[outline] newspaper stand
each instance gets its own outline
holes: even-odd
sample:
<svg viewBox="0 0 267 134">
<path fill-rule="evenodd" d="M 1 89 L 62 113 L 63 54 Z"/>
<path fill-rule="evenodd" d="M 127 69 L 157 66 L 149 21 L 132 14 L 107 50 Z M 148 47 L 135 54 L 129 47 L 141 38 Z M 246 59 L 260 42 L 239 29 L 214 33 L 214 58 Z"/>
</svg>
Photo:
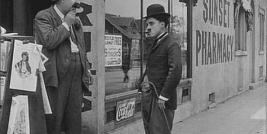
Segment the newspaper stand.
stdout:
<svg viewBox="0 0 267 134">
<path fill-rule="evenodd" d="M 46 130 L 45 119 L 44 109 L 41 90 L 39 78 L 39 75 L 37 78 L 37 83 L 36 92 L 30 92 L 19 90 L 14 89 L 10 89 L 10 81 L 12 66 L 11 68 L 12 64 L 14 49 L 14 41 L 16 40 L 20 40 L 26 43 L 33 42 L 34 38 L 31 36 L 16 36 L 6 37 L 0 36 L 0 49 L 1 47 L 2 41 L 10 41 L 11 43 L 10 48 L 7 54 L 6 70 L 4 71 L 0 71 L 0 76 L 2 76 L 6 77 L 5 81 L 4 92 L 3 104 L 1 108 L 0 106 L 0 112 L 2 109 L 2 112 L 0 118 L 0 134 L 7 134 L 9 120 L 11 104 L 12 102 L 12 97 L 20 95 L 27 95 L 28 97 L 29 118 L 30 132 L 30 134 L 47 134 Z"/>
</svg>

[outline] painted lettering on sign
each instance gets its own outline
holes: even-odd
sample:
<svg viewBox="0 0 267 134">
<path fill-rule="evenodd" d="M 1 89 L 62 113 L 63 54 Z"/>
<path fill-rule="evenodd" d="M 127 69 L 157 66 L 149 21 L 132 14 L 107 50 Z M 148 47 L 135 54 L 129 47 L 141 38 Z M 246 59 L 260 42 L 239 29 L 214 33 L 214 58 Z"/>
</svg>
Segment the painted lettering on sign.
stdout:
<svg viewBox="0 0 267 134">
<path fill-rule="evenodd" d="M 228 28 L 230 27 L 230 2 L 226 0 L 203 0 L 203 8 L 204 6 L 203 14 L 203 18 L 204 22 L 210 24 L 218 26 L 220 26 Z"/>
<path fill-rule="evenodd" d="M 133 99 L 128 99 L 123 101 L 117 102 L 116 117 L 116 121 L 120 121 L 131 117 L 134 115 L 135 107 L 136 98 L 131 98 Z"/>
<path fill-rule="evenodd" d="M 89 99 L 85 98 L 83 98 L 82 101 L 82 112 L 88 111 L 92 110 L 92 103 Z M 91 96 L 91 95 L 90 94 L 90 96 Z"/>
<path fill-rule="evenodd" d="M 216 31 L 202 30 L 196 30 L 196 66 L 229 62 L 233 60 L 234 35 L 228 33 L 221 33 Z M 230 27 L 230 2 L 226 0 L 203 0 L 203 18 L 204 24 L 212 26 L 213 25 L 218 26 L 214 29 L 221 27 L 227 31 L 229 31 Z"/>
<path fill-rule="evenodd" d="M 233 48 L 234 36 L 221 33 L 211 32 L 196 30 L 196 66 L 201 65 L 215 64 L 220 63 L 229 62 L 233 60 Z M 203 62 L 199 63 L 199 61 L 200 60 Z"/>
<path fill-rule="evenodd" d="M 78 15 L 84 27 L 85 26 L 93 26 L 89 18 L 88 19 L 88 15 L 92 13 L 92 5 L 87 5 L 89 4 L 83 3 L 81 1 L 80 5 L 82 9 L 82 12 L 77 13 L 77 17 Z"/>
<path fill-rule="evenodd" d="M 80 5 L 81 6 L 79 10 L 77 10 L 77 15 L 81 21 L 82 25 L 85 26 L 93 26 L 93 24 L 91 22 L 89 17 L 87 16 L 92 13 L 92 5 L 89 5 L 85 3 L 81 2 Z M 84 36 L 85 42 L 86 52 L 91 52 L 91 32 L 84 32 Z"/>
<path fill-rule="evenodd" d="M 81 6 L 80 9 L 77 10 L 77 15 L 81 21 L 82 25 L 85 27 L 89 27 L 93 26 L 93 25 L 90 20 L 89 16 L 92 12 L 92 5 L 90 5 L 86 3 L 81 2 L 80 5 Z M 92 110 L 92 103 L 90 99 L 88 99 L 88 96 L 92 97 L 92 92 L 90 91 L 86 92 L 84 92 L 84 96 L 82 100 L 82 112 L 88 111 Z M 85 46 L 86 52 L 91 52 L 91 36 L 92 36 L 91 32 L 86 31 L 85 33 L 84 31 L 84 36 Z M 92 63 L 88 63 L 90 64 L 90 67 L 92 67 Z M 95 72 L 94 74 L 91 75 L 95 75 Z"/>
</svg>

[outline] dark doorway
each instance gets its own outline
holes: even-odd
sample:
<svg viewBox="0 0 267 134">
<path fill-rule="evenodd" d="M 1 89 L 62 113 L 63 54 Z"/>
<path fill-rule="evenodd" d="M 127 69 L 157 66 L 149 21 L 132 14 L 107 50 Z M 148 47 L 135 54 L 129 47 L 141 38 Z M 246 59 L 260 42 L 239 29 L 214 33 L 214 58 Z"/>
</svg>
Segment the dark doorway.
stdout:
<svg viewBox="0 0 267 134">
<path fill-rule="evenodd" d="M 33 34 L 33 20 L 37 12 L 43 9 L 48 8 L 51 4 L 52 3 L 48 0 L 1 0 L 0 3 L 0 25 L 7 29 L 7 32 L 12 32 L 19 33 L 19 35 L 23 35 L 32 36 Z"/>
<path fill-rule="evenodd" d="M 4 27 L 7 31 L 8 32 L 14 31 L 13 30 L 13 14 L 12 16 L 13 12 L 13 0 L 0 0 L 0 26 Z"/>
</svg>

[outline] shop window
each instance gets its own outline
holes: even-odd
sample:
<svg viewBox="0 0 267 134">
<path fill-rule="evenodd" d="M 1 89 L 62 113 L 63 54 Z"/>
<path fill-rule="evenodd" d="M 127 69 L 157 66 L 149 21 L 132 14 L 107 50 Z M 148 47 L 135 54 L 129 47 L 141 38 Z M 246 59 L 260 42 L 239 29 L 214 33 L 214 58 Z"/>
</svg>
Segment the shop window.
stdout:
<svg viewBox="0 0 267 134">
<path fill-rule="evenodd" d="M 145 58 L 147 56 L 146 49 L 145 39 L 144 35 L 145 23 L 144 19 L 140 19 L 146 15 L 146 10 L 149 5 L 154 4 L 160 4 L 164 6 L 165 10 L 171 14 L 170 25 L 167 29 L 175 35 L 176 40 L 181 47 L 182 51 L 182 60 L 183 70 L 182 79 L 191 78 L 191 73 L 188 68 L 191 63 L 190 58 L 190 49 L 192 48 L 187 45 L 188 40 L 187 35 L 187 9 L 186 5 L 178 0 L 106 0 L 105 3 L 105 50 L 105 95 L 106 93 L 105 102 L 105 125 L 108 126 L 107 129 L 120 126 L 118 124 L 130 122 L 132 120 L 128 118 L 121 121 L 116 120 L 117 113 L 116 108 L 118 104 L 130 102 L 131 98 L 136 98 L 133 118 L 139 115 L 134 113 L 140 113 L 141 109 L 140 98 L 135 87 L 135 83 L 140 77 L 145 70 L 146 61 Z M 188 83 L 184 89 L 183 89 L 180 101 L 185 102 L 191 100 L 191 88 Z"/>
<path fill-rule="evenodd" d="M 235 28 L 236 36 L 236 43 L 235 50 L 238 51 L 246 51 L 247 49 L 247 45 L 246 47 L 247 41 L 246 43 L 247 35 L 247 26 L 245 16 L 245 10 L 242 8 L 240 8 L 238 16 L 238 20 L 237 24 Z"/>
<path fill-rule="evenodd" d="M 259 26 L 260 30 L 259 28 L 260 42 L 259 51 L 260 53 L 264 51 L 264 32 L 265 28 L 264 25 L 265 17 L 264 10 L 262 9 L 260 9 L 259 14 Z"/>
<path fill-rule="evenodd" d="M 171 6 L 170 11 L 171 15 L 170 22 L 170 31 L 175 37 L 177 41 L 181 47 L 182 55 L 182 79 L 185 79 L 190 77 L 188 74 L 188 64 L 192 64 L 191 63 L 187 61 L 190 59 L 187 54 L 189 50 L 188 48 L 187 35 L 187 9 L 186 4 L 178 1 L 173 0 L 175 1 L 171 1 Z"/>
<path fill-rule="evenodd" d="M 105 83 L 106 95 L 118 94 L 119 93 L 127 92 L 131 90 L 135 90 L 135 82 L 139 79 L 141 72 L 140 68 L 141 68 L 140 64 L 141 60 L 140 51 L 140 42 L 141 36 L 139 30 L 140 25 L 140 1 L 124 0 L 105 0 L 105 12 L 106 10 L 105 19 L 105 68 L 106 72 L 105 75 L 106 81 Z"/>
<path fill-rule="evenodd" d="M 105 54 L 106 60 L 105 64 L 106 76 L 106 95 L 114 94 L 135 90 L 134 86 L 137 79 L 139 79 L 141 74 L 141 69 L 144 73 L 145 61 L 141 63 L 142 57 L 146 56 L 141 54 L 141 48 L 140 44 L 142 43 L 141 38 L 141 24 L 142 22 L 144 27 L 144 22 L 145 21 L 141 22 L 141 1 L 135 1 L 129 0 L 125 1 L 121 0 L 109 0 L 105 2 L 105 12 L 106 10 L 105 18 Z M 146 0 L 142 2 L 143 6 L 143 16 L 146 16 L 146 8 L 150 5 L 154 3 L 160 4 L 164 6 L 165 10 L 171 14 L 169 32 L 173 32 L 177 41 L 181 47 L 182 51 L 182 60 L 183 70 L 182 79 L 189 78 L 188 71 L 188 64 L 192 64 L 187 60 L 191 59 L 188 56 L 187 33 L 187 8 L 185 4 L 181 2 L 172 0 L 164 1 L 160 0 Z M 128 3 L 126 4 L 120 4 L 122 3 Z"/>
</svg>

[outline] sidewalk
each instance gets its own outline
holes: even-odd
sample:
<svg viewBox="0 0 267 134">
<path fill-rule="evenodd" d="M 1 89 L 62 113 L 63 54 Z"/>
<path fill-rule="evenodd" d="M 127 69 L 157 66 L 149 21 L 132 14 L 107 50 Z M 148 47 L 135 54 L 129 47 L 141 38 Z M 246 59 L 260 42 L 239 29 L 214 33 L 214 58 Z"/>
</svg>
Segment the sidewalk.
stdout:
<svg viewBox="0 0 267 134">
<path fill-rule="evenodd" d="M 266 95 L 265 93 L 267 89 L 267 84 L 263 84 L 265 85 L 252 90 L 249 90 L 220 104 L 218 104 L 215 108 L 202 112 L 190 117 L 182 122 L 175 123 L 173 127 L 172 134 L 266 134 L 266 129 L 265 125 L 266 117 Z M 143 125 L 141 120 L 138 120 L 124 127 L 118 129 L 112 132 L 109 132 L 105 134 L 144 134 Z"/>
</svg>

